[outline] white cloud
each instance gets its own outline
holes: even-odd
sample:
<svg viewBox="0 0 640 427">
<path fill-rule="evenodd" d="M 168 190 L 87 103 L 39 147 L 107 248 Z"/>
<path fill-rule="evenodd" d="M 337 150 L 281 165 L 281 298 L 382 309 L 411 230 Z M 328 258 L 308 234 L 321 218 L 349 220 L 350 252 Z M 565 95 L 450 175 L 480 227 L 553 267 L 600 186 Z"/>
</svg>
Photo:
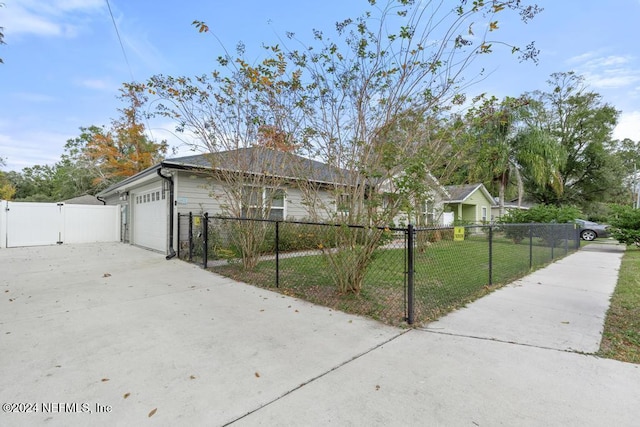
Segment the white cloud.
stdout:
<svg viewBox="0 0 640 427">
<path fill-rule="evenodd" d="M 638 59 L 631 55 L 606 55 L 599 51 L 591 51 L 571 58 L 566 62 L 573 67 L 577 73 L 585 77 L 586 81 L 590 87 L 597 89 L 617 89 L 626 88 L 640 81 L 640 65 Z"/>
<path fill-rule="evenodd" d="M 613 132 L 613 138 L 615 139 L 622 140 L 628 138 L 634 141 L 640 141 L 640 111 L 631 111 L 633 112 L 621 113 L 619 118 L 619 122 Z"/>
<path fill-rule="evenodd" d="M 119 85 L 115 84 L 109 79 L 87 79 L 77 82 L 80 86 L 92 89 L 104 91 L 108 91 L 112 92 L 116 91 Z"/>
<path fill-rule="evenodd" d="M 21 101 L 26 101 L 34 103 L 48 103 L 56 100 L 56 98 L 50 95 L 48 95 L 39 93 L 21 92 L 11 94 L 12 98 L 18 99 Z"/>
<path fill-rule="evenodd" d="M 4 170 L 10 170 L 19 171 L 25 167 L 30 167 L 37 164 L 42 165 L 52 165 L 58 161 L 62 153 L 65 142 L 74 136 L 65 135 L 58 133 L 50 133 L 37 131 L 16 135 L 9 135 L 0 133 L 0 156 L 5 157 L 7 166 Z"/>
<path fill-rule="evenodd" d="M 161 122 L 157 121 L 155 122 L 147 122 L 147 132 L 152 140 L 159 142 L 165 140 L 169 146 L 167 158 L 172 158 L 197 154 L 207 152 L 207 150 L 194 134 L 188 131 L 184 132 L 176 132 L 176 123 L 167 121 Z"/>
<path fill-rule="evenodd" d="M 77 35 L 83 23 L 81 17 L 101 12 L 105 6 L 104 0 L 7 0 L 4 8 L 0 11 L 3 15 L 4 32 L 8 40 L 12 35 L 29 34 L 41 36 L 56 36 L 73 37 Z"/>
</svg>

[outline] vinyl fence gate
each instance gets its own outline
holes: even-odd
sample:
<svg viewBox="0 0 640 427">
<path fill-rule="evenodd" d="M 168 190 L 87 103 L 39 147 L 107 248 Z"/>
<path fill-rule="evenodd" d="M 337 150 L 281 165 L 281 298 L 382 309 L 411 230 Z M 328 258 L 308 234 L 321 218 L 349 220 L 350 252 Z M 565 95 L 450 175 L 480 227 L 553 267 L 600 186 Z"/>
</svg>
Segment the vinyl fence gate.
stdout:
<svg viewBox="0 0 640 427">
<path fill-rule="evenodd" d="M 78 205 L 59 203 L 37 203 L 0 201 L 0 248 L 51 245 L 69 243 L 112 242 L 120 240 L 119 206 Z"/>
</svg>

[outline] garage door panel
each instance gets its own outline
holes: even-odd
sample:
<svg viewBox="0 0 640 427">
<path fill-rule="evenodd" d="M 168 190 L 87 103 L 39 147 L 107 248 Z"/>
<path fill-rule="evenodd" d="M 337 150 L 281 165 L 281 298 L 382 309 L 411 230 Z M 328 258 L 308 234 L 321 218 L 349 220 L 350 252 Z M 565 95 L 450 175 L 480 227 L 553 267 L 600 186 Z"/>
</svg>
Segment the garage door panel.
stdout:
<svg viewBox="0 0 640 427">
<path fill-rule="evenodd" d="M 161 188 L 155 189 L 135 194 L 133 198 L 133 243 L 139 246 L 160 251 L 166 254 L 167 240 L 167 200 Z"/>
</svg>

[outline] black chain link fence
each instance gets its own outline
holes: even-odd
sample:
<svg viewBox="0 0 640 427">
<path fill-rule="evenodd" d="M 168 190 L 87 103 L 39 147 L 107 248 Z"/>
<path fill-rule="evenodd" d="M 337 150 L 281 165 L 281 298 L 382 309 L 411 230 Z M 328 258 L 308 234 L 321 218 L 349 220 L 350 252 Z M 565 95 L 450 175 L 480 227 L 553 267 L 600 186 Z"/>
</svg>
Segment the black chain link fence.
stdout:
<svg viewBox="0 0 640 427">
<path fill-rule="evenodd" d="M 178 228 L 178 255 L 181 259 L 197 263 L 210 270 L 230 278 L 343 311 L 368 316 L 392 325 L 422 323 L 432 320 L 481 296 L 489 291 L 525 275 L 534 269 L 579 248 L 579 235 L 573 224 L 521 224 L 428 228 L 382 228 L 289 221 L 260 220 L 180 214 Z"/>
<path fill-rule="evenodd" d="M 578 249 L 580 244 L 578 232 L 573 224 L 497 224 L 486 226 L 469 225 L 462 228 L 429 228 L 416 230 L 414 258 L 415 272 L 414 286 L 415 300 L 414 310 L 416 322 L 422 323 L 433 320 L 476 299 L 494 289 L 511 282 L 548 263 Z"/>
</svg>

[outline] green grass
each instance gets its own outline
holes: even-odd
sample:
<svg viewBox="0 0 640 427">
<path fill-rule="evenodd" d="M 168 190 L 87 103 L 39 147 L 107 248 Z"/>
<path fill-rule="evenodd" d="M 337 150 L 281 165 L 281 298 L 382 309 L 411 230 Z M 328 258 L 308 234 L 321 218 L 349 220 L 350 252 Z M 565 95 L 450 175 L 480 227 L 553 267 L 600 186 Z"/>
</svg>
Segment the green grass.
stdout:
<svg viewBox="0 0 640 427">
<path fill-rule="evenodd" d="M 488 241 L 483 237 L 471 237 L 462 242 L 442 241 L 419 246 L 415 258 L 415 320 L 418 324 L 433 320 L 480 297 L 488 292 L 529 273 L 529 250 L 528 241 L 517 244 L 505 239 L 496 239 L 493 245 L 493 269 L 492 284 L 489 286 L 489 256 Z M 324 254 L 304 256 L 280 260 L 279 292 L 343 311 L 368 316 L 396 326 L 403 323 L 405 316 L 405 254 L 403 249 L 378 249 L 367 271 L 363 288 L 359 295 L 343 295 L 338 293 L 332 279 L 331 269 Z M 275 260 L 261 262 L 251 271 L 244 270 L 240 264 L 230 264 L 212 268 L 217 273 L 251 284 L 275 289 Z M 534 245 L 531 253 L 534 269 L 551 262 L 551 248 Z M 554 258 L 565 256 L 565 248 L 554 248 Z"/>
<path fill-rule="evenodd" d="M 630 247 L 626 251 L 621 264 L 618 281 L 606 318 L 604 331 L 599 354 L 600 356 L 633 363 L 640 363 L 640 249 Z"/>
</svg>

